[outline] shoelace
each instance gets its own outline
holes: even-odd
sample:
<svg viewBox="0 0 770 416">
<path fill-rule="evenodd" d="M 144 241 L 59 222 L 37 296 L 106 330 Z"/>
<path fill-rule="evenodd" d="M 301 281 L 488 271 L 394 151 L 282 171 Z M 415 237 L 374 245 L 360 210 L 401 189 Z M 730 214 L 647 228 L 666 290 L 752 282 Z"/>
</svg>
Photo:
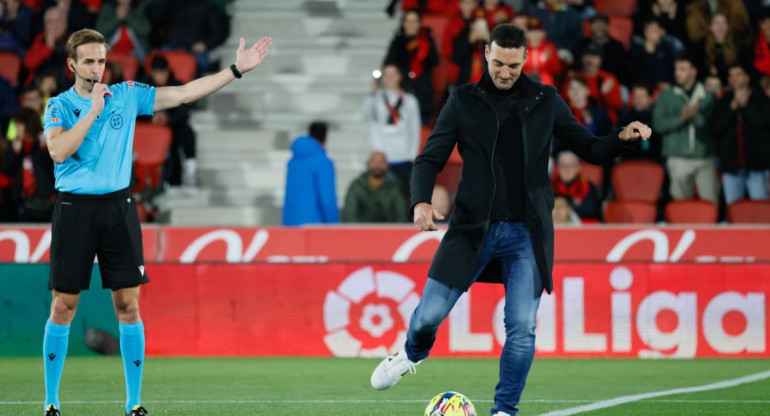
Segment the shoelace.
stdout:
<svg viewBox="0 0 770 416">
<path fill-rule="evenodd" d="M 409 360 L 408 357 L 404 357 L 404 361 L 406 362 L 407 368 L 409 373 L 414 375 L 417 371 L 416 370 L 416 365 Z M 393 360 L 400 359 L 398 355 L 394 355 L 388 358 L 391 360 Z M 402 375 L 406 373 L 405 371 Z"/>
</svg>

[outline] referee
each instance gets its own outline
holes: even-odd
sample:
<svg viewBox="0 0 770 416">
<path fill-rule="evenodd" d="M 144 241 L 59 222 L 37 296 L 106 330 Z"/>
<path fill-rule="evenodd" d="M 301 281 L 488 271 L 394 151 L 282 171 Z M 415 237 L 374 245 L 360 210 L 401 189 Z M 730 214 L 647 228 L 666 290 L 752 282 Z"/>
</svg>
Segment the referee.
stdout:
<svg viewBox="0 0 770 416">
<path fill-rule="evenodd" d="M 107 45 L 103 36 L 94 30 L 85 29 L 72 33 L 67 43 L 67 67 L 75 76 L 75 85 L 65 92 L 49 100 L 44 117 L 45 136 L 50 154 L 55 164 L 55 186 L 61 192 L 53 213 L 49 287 L 52 292 L 51 314 L 46 326 L 43 346 L 46 395 L 44 416 L 60 416 L 58 395 L 62 371 L 67 351 L 69 329 L 76 312 L 81 290 L 88 290 L 94 257 L 98 258 L 103 287 L 111 290 L 116 314 L 119 321 L 120 343 L 124 366 L 127 392 L 126 416 L 144 416 L 148 412 L 141 406 L 140 395 L 145 343 L 143 325 L 139 312 L 139 285 L 149 281 L 145 272 L 140 225 L 135 204 L 128 191 L 131 169 L 133 140 L 136 117 L 190 103 L 213 93 L 260 64 L 270 50 L 271 38 L 265 37 L 246 50 L 245 40 L 241 37 L 234 64 L 218 73 L 195 80 L 181 86 L 156 88 L 132 81 L 110 86 L 100 83 L 106 64 Z"/>
</svg>

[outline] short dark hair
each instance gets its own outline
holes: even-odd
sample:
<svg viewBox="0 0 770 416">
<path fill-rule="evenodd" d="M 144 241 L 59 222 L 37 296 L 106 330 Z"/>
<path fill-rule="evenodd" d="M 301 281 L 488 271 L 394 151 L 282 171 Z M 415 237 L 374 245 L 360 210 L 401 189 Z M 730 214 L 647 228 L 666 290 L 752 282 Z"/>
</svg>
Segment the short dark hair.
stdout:
<svg viewBox="0 0 770 416">
<path fill-rule="evenodd" d="M 321 143 L 324 144 L 326 141 L 327 132 L 328 128 L 328 123 L 320 121 L 315 121 L 310 124 L 309 131 L 309 135 Z"/>
<path fill-rule="evenodd" d="M 662 23 L 659 18 L 653 17 L 649 17 L 643 21 L 643 27 L 645 27 L 651 24 L 656 24 L 659 28 L 664 28 L 663 24 Z"/>
<path fill-rule="evenodd" d="M 490 40 L 489 42 L 490 48 L 493 43 L 503 48 L 519 48 L 523 47 L 526 48 L 527 44 L 526 34 L 522 28 L 510 23 L 498 24 L 492 31 L 490 35 Z"/>
<path fill-rule="evenodd" d="M 693 67 L 697 70 L 698 67 L 695 60 L 691 55 L 685 54 L 681 54 L 676 57 L 675 62 L 687 62 Z"/>
<path fill-rule="evenodd" d="M 40 115 L 34 110 L 24 107 L 20 107 L 12 112 L 11 118 L 13 121 L 24 126 L 27 137 L 34 138 L 38 137 L 39 134 L 43 132 L 43 127 L 40 119 Z M 21 137 L 17 137 L 17 139 L 24 139 Z"/>
<path fill-rule="evenodd" d="M 739 62 L 735 62 L 727 66 L 727 71 L 729 74 L 729 71 L 735 68 L 740 68 L 747 76 L 751 77 L 751 73 L 749 69 L 741 63 Z"/>
<path fill-rule="evenodd" d="M 169 65 L 168 60 L 164 57 L 159 54 L 154 56 L 151 60 L 150 67 L 152 69 L 157 69 L 164 70 L 169 69 Z"/>
<path fill-rule="evenodd" d="M 570 79 L 570 82 L 576 82 L 582 85 L 587 88 L 589 88 L 588 83 L 586 79 L 580 76 L 577 76 Z"/>
<path fill-rule="evenodd" d="M 633 84 L 631 89 L 632 91 L 635 89 L 639 88 L 643 89 L 651 96 L 653 95 L 654 91 L 653 87 L 647 82 L 643 81 L 640 81 Z"/>
<path fill-rule="evenodd" d="M 27 94 L 27 93 L 34 92 L 38 93 L 41 97 L 44 95 L 42 91 L 38 86 L 34 85 L 28 85 L 21 90 L 20 95 L 21 96 L 23 96 Z"/>
</svg>

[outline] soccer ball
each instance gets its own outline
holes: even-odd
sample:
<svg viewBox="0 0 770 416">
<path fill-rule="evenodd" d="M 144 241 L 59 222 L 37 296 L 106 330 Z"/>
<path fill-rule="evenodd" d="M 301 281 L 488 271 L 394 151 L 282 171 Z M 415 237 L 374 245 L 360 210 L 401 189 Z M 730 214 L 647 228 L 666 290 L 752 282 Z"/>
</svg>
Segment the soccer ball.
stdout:
<svg viewBox="0 0 770 416">
<path fill-rule="evenodd" d="M 451 391 L 436 395 L 430 402 L 425 411 L 424 416 L 476 416 L 475 408 L 469 399 L 461 393 Z"/>
</svg>

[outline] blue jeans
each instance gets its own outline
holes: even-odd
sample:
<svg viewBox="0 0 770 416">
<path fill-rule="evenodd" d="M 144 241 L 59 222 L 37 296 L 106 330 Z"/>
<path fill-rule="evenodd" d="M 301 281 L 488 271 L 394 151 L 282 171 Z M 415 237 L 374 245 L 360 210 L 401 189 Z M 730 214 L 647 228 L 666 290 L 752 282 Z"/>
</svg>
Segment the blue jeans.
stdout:
<svg viewBox="0 0 770 416">
<path fill-rule="evenodd" d="M 492 415 L 499 411 L 514 415 L 518 412 L 517 408 L 535 352 L 535 320 L 543 287 L 538 271 L 528 230 L 523 223 L 497 222 L 491 224 L 484 241 L 474 281 L 492 259 L 499 259 L 502 264 L 502 277 L 505 289 L 504 317 L 506 338 L 500 361 L 500 379 L 495 390 L 495 405 L 491 411 Z M 411 318 L 405 349 L 410 360 L 416 362 L 427 358 L 434 343 L 439 325 L 448 315 L 463 291 L 446 285 L 429 277 L 425 286 L 422 297 Z"/>
<path fill-rule="evenodd" d="M 726 205 L 730 205 L 736 201 L 744 198 L 746 192 L 748 189 L 749 198 L 753 200 L 768 200 L 768 176 L 770 174 L 767 170 L 761 171 L 741 169 L 734 173 L 723 173 L 722 176 Z"/>
</svg>

